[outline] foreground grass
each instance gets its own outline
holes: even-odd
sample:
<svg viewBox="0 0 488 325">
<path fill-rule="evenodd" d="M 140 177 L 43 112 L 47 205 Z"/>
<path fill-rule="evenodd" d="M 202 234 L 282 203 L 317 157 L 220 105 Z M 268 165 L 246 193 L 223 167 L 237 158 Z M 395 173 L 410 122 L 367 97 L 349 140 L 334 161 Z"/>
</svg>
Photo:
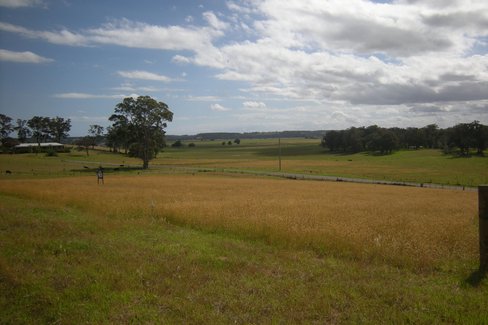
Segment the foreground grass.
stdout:
<svg viewBox="0 0 488 325">
<path fill-rule="evenodd" d="M 473 264 L 457 270 L 420 273 L 382 263 L 335 257 L 326 253 L 318 255 L 312 251 L 266 244 L 263 240 L 244 238 L 228 232 L 209 232 L 176 226 L 164 220 L 164 215 L 112 215 L 71 207 L 59 202 L 49 203 L 2 194 L 0 200 L 0 324 L 36 323 L 213 323 L 372 323 L 376 324 L 407 323 L 423 324 L 442 323 L 485 323 L 488 319 L 488 310 L 486 306 L 487 282 L 470 283 L 466 281 L 473 270 Z"/>
<path fill-rule="evenodd" d="M 343 183 L 320 182 L 246 177 L 227 177 L 211 175 L 149 175 L 143 176 L 107 176 L 104 186 L 97 186 L 95 178 L 89 177 L 0 181 L 0 192 L 8 194 L 77 208 L 87 212 L 119 218 L 154 217 L 165 218 L 173 223 L 207 230 L 229 232 L 250 238 L 255 238 L 286 247 L 307 248 L 319 254 L 330 254 L 364 260 L 375 260 L 416 270 L 456 270 L 472 263 L 477 257 L 477 208 L 476 193 L 467 192 Z"/>
</svg>

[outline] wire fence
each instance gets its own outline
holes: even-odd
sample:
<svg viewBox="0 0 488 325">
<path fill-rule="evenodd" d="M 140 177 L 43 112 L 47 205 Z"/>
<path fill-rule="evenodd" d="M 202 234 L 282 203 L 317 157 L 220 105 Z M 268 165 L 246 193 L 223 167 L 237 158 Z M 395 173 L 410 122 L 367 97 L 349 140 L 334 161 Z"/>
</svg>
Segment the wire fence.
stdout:
<svg viewBox="0 0 488 325">
<path fill-rule="evenodd" d="M 165 170 L 174 173 L 204 173 L 208 172 L 230 174 L 244 174 L 258 176 L 276 177 L 297 180 L 309 180 L 320 181 L 343 182 L 383 185 L 440 189 L 464 191 L 477 191 L 477 187 L 428 183 L 421 183 L 398 181 L 380 180 L 324 175 L 314 175 L 295 173 L 291 173 L 267 171 L 250 170 L 209 167 L 192 167 L 168 165 L 161 165 L 153 164 L 147 172 L 151 172 Z M 139 166 L 126 164 L 122 165 L 106 162 L 101 162 L 74 160 L 65 160 L 65 162 L 101 166 L 123 166 L 127 168 L 138 168 Z"/>
<path fill-rule="evenodd" d="M 316 175 L 312 175 L 296 173 L 273 172 L 269 171 L 243 170 L 237 169 L 215 168 L 205 167 L 203 168 L 197 167 L 168 166 L 156 165 L 151 168 L 165 169 L 169 169 L 174 171 L 195 173 L 196 172 L 212 172 L 232 174 L 246 174 L 250 175 L 274 177 L 299 180 L 330 181 L 335 182 L 344 182 L 381 185 L 400 186 L 438 189 L 442 189 L 464 191 L 477 191 L 477 187 L 463 186 L 450 185 L 430 183 L 421 183 L 397 181 L 381 180 L 354 178 L 338 176 Z"/>
</svg>

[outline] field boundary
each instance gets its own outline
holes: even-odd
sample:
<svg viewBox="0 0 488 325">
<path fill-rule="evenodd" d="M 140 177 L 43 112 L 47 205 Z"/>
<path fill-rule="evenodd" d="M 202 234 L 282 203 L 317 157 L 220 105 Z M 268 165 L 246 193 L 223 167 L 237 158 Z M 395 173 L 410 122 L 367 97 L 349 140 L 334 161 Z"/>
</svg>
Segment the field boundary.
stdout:
<svg viewBox="0 0 488 325">
<path fill-rule="evenodd" d="M 355 178 L 327 175 L 313 175 L 294 173 L 250 170 L 206 167 L 189 167 L 170 165 L 156 165 L 154 164 L 150 166 L 149 170 L 162 169 L 187 173 L 205 173 L 209 172 L 229 174 L 242 174 L 258 176 L 276 177 L 297 180 L 312 180 L 319 181 L 342 182 L 369 184 L 381 185 L 398 186 L 451 190 L 466 191 L 477 191 L 477 187 L 463 186 L 449 185 L 430 183 L 421 183 L 397 181 L 382 180 Z M 83 161 L 75 160 L 64 160 L 67 162 L 71 162 L 96 165 L 99 166 L 119 166 L 119 164 L 104 162 Z M 125 167 L 130 168 L 135 168 L 140 166 L 125 164 Z"/>
</svg>

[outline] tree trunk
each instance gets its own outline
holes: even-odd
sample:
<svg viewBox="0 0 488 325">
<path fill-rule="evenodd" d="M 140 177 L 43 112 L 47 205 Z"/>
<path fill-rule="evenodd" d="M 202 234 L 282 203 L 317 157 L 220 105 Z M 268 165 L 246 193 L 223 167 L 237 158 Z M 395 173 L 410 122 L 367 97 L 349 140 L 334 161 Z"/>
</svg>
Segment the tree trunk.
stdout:
<svg viewBox="0 0 488 325">
<path fill-rule="evenodd" d="M 149 163 L 148 159 L 143 159 L 143 169 L 148 169 L 148 163 Z"/>
</svg>

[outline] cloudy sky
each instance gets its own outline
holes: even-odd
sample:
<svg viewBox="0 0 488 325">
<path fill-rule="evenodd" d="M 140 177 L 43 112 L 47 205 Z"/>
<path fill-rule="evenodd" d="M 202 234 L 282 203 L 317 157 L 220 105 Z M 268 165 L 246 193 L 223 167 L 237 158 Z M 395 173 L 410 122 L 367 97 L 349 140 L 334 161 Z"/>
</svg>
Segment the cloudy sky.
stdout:
<svg viewBox="0 0 488 325">
<path fill-rule="evenodd" d="M 148 95 L 168 104 L 175 117 L 167 130 L 169 134 L 191 134 L 215 131 L 261 131 L 335 129 L 374 124 L 387 127 L 423 126 L 434 122 L 443 127 L 475 120 L 488 124 L 488 0 L 286 0 L 169 0 L 107 1 L 89 0 L 0 0 L 0 112 L 15 118 L 27 119 L 35 115 L 64 117 L 72 120 L 72 135 L 84 135 L 90 124 L 109 125 L 107 119 L 117 103 L 127 96 Z"/>
</svg>

